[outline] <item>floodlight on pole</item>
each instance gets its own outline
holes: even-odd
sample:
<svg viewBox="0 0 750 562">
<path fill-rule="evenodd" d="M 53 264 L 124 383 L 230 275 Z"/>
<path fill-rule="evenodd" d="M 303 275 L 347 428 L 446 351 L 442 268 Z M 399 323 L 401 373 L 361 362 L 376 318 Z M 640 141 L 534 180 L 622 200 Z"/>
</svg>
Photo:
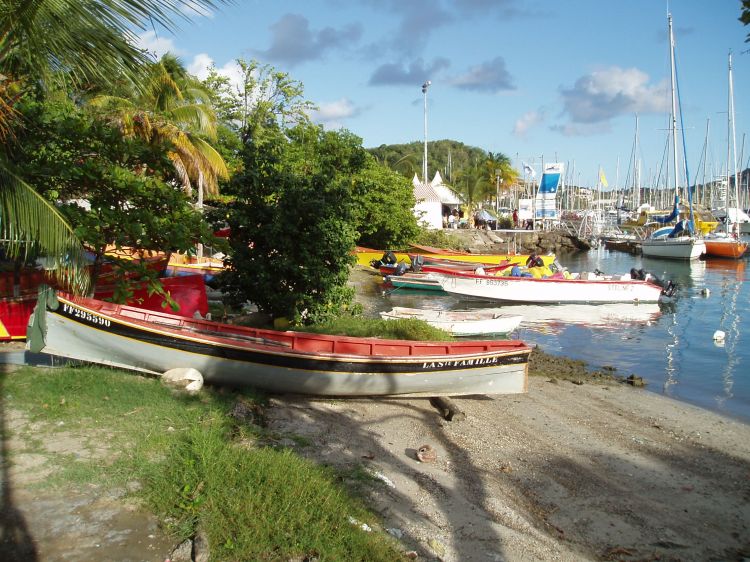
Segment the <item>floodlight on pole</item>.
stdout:
<svg viewBox="0 0 750 562">
<path fill-rule="evenodd" d="M 427 91 L 432 82 L 428 80 L 422 84 L 422 91 L 424 99 L 424 145 L 423 168 L 423 181 L 426 185 L 428 182 L 427 149 Z"/>
</svg>

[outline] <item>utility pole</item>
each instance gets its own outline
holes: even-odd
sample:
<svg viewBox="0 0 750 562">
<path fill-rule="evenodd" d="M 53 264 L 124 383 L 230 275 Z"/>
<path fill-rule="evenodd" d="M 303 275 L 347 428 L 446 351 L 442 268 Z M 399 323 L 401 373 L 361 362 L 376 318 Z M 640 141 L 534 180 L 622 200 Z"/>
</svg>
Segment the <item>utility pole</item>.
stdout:
<svg viewBox="0 0 750 562">
<path fill-rule="evenodd" d="M 424 101 L 424 144 L 423 167 L 423 181 L 425 184 L 428 183 L 428 173 L 427 154 L 428 156 L 427 147 L 427 91 L 432 82 L 428 80 L 422 84 L 422 90 Z"/>
</svg>

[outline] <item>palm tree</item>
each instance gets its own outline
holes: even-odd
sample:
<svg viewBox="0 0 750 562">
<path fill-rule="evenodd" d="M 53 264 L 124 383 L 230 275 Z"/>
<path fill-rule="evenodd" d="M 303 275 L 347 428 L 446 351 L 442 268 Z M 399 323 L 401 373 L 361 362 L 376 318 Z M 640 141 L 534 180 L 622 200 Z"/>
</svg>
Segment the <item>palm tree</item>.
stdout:
<svg viewBox="0 0 750 562">
<path fill-rule="evenodd" d="M 14 173 L 8 158 L 18 117 L 14 109 L 15 102 L 36 82 L 48 83 L 56 72 L 63 71 L 71 83 L 79 85 L 91 83 L 106 84 L 117 78 L 139 84 L 148 56 L 136 46 L 134 29 L 145 29 L 155 22 L 169 28 L 173 27 L 175 17 L 184 17 L 183 8 L 213 9 L 224 0 L 0 0 L 0 143 L 0 237 L 11 257 L 17 257 L 33 248 L 54 259 L 56 272 L 73 284 L 71 288 L 80 291 L 87 290 L 88 278 L 85 272 L 84 251 L 71 228 L 50 203 L 44 200 L 26 183 Z"/>
<path fill-rule="evenodd" d="M 174 55 L 166 54 L 161 60 L 150 65 L 145 85 L 130 98 L 111 96 L 99 96 L 92 100 L 93 105 L 106 111 L 117 121 L 124 134 L 137 136 L 151 143 L 167 145 L 167 154 L 186 193 L 191 194 L 193 183 L 197 184 L 199 203 L 204 192 L 210 194 L 218 194 L 218 178 L 228 178 L 228 170 L 222 157 L 204 138 L 216 140 L 216 115 L 208 103 L 210 95 L 197 80 L 189 75 L 180 61 Z"/>
<path fill-rule="evenodd" d="M 495 191 L 494 182 L 491 182 L 487 176 L 484 169 L 475 165 L 471 167 L 465 168 L 458 172 L 455 187 L 466 203 L 470 214 L 472 214 L 477 203 L 492 195 Z"/>
</svg>

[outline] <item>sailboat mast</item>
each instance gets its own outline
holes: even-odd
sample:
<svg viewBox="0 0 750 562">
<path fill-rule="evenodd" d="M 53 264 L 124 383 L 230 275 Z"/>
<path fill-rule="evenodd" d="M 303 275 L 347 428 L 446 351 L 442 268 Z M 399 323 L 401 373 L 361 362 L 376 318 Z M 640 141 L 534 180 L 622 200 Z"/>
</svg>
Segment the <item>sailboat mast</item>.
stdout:
<svg viewBox="0 0 750 562">
<path fill-rule="evenodd" d="M 670 63 L 671 85 L 671 104 L 670 127 L 672 138 L 672 143 L 673 179 L 676 196 L 678 193 L 678 184 L 677 141 L 677 127 L 676 123 L 677 115 L 677 105 L 676 70 L 674 52 L 675 50 L 671 12 L 668 16 L 669 42 L 670 46 Z"/>
<path fill-rule="evenodd" d="M 728 73 L 729 94 L 728 105 L 728 139 L 731 139 L 732 154 L 731 155 L 731 169 L 728 162 L 727 179 L 726 224 L 729 229 L 729 174 L 734 173 L 734 187 L 735 203 L 739 209 L 740 204 L 738 184 L 739 180 L 737 168 L 737 158 L 736 133 L 734 119 L 734 105 L 733 84 L 732 61 L 732 54 L 730 50 L 729 56 Z"/>
<path fill-rule="evenodd" d="M 640 152 L 639 145 L 639 119 L 636 113 L 635 120 L 635 129 L 634 152 L 634 191 L 633 195 L 634 203 L 634 208 L 637 209 L 640 207 L 640 160 L 639 156 Z"/>
</svg>

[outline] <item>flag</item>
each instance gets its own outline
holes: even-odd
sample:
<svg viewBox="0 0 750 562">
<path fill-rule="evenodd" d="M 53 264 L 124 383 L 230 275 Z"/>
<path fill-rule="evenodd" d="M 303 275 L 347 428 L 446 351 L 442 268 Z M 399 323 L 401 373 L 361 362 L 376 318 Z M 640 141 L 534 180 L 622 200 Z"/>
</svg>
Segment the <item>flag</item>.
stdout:
<svg viewBox="0 0 750 562">
<path fill-rule="evenodd" d="M 531 166 L 524 162 L 523 164 L 522 162 L 524 173 L 530 175 L 532 178 L 535 177 L 535 171 Z"/>
<path fill-rule="evenodd" d="M 599 178 L 600 182 L 603 187 L 608 187 L 608 182 L 602 168 L 600 168 L 599 173 Z"/>
</svg>

